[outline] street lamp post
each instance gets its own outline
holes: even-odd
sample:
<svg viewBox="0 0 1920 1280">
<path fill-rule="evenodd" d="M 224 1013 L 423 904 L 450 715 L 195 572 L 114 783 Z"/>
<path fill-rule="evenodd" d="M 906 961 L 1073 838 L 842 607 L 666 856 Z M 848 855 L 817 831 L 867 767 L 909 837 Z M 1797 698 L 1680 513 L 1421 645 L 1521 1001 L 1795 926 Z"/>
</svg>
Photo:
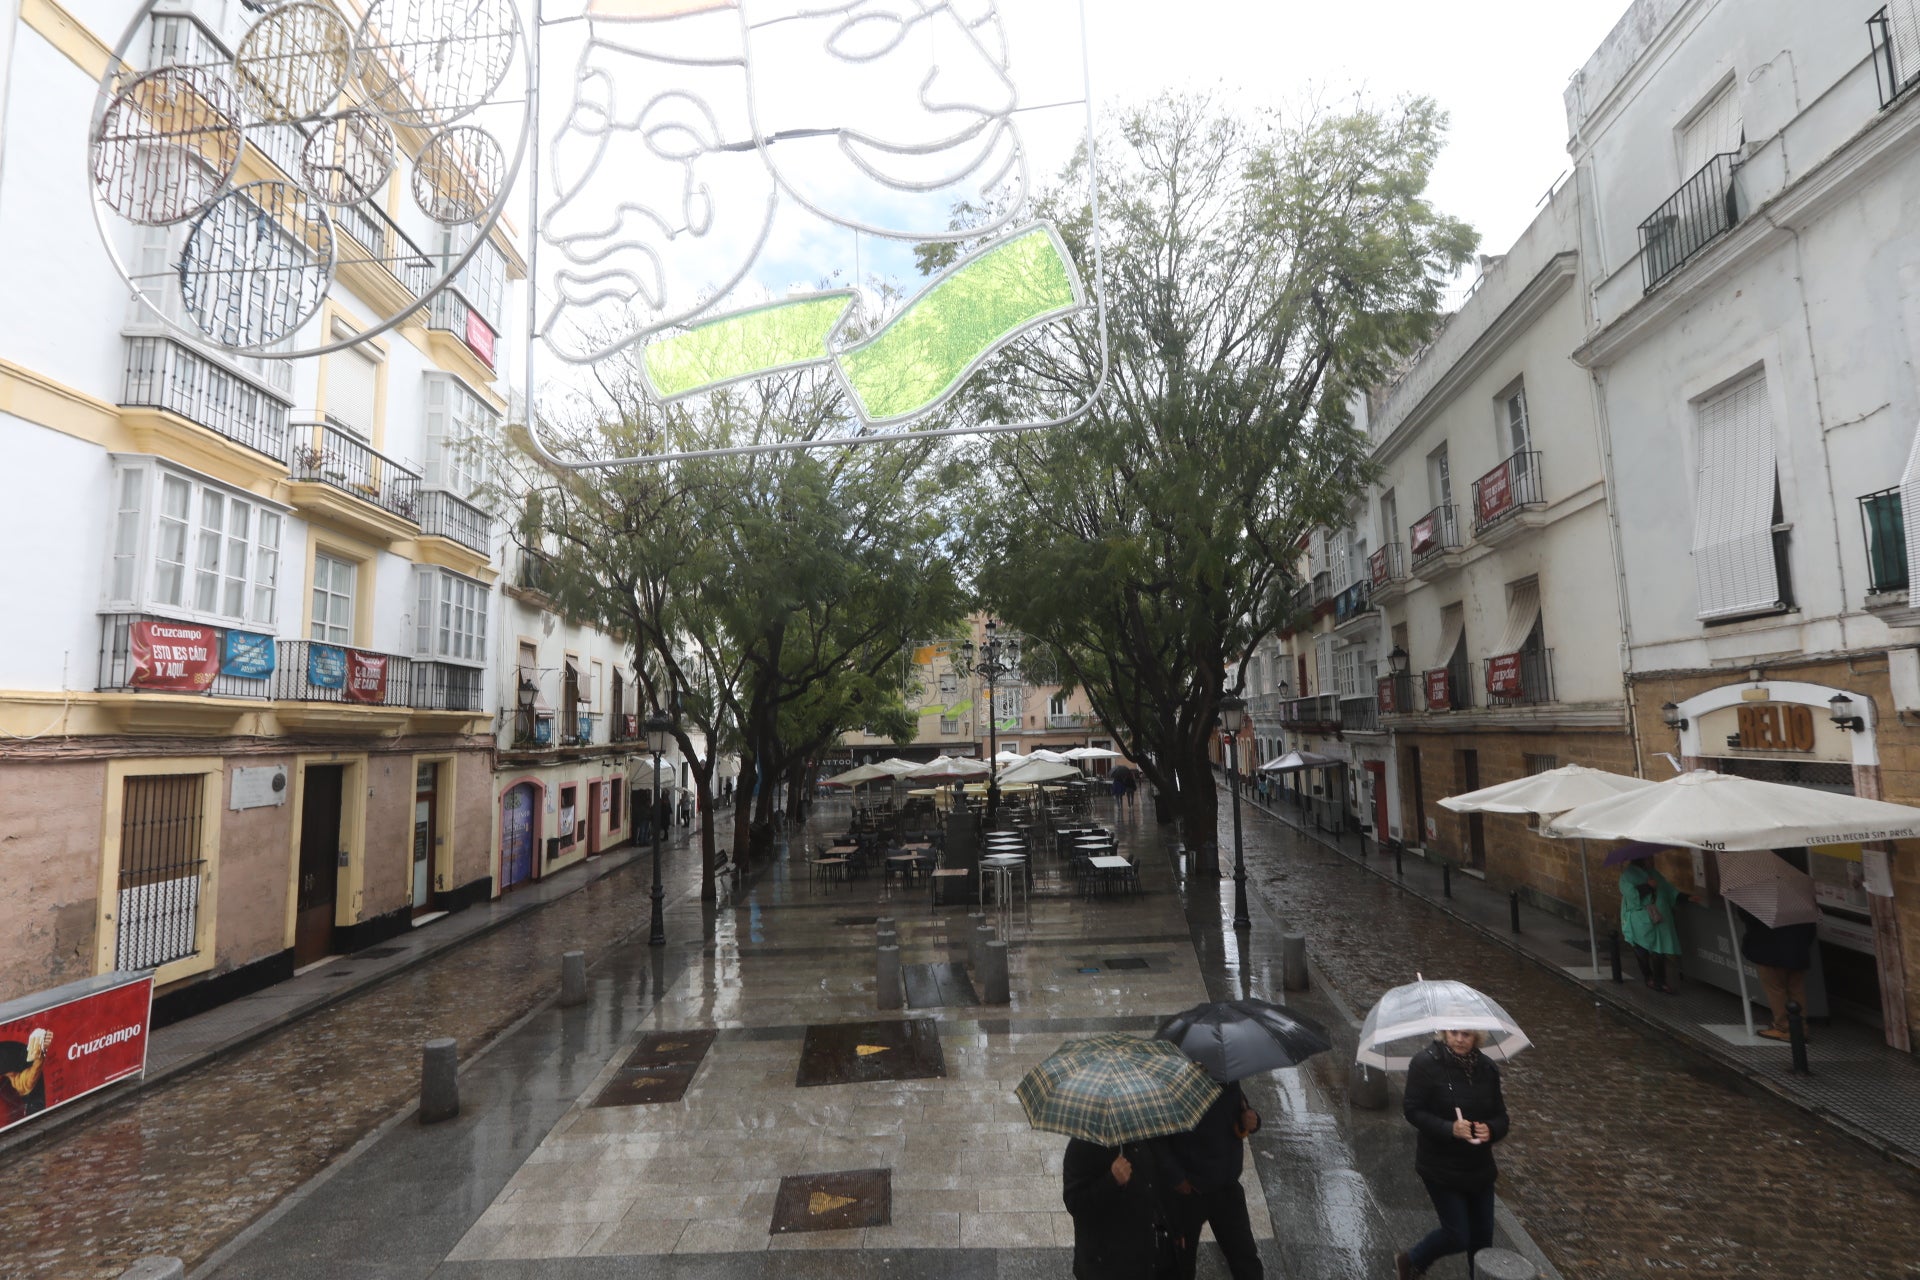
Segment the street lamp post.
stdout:
<svg viewBox="0 0 1920 1280">
<path fill-rule="evenodd" d="M 998 682 L 1018 676 L 1020 650 L 1018 637 L 999 638 L 997 630 L 998 623 L 990 617 L 985 624 L 986 639 L 978 650 L 970 639 L 962 643 L 955 666 L 960 675 L 978 675 L 987 685 L 987 717 L 989 729 L 989 766 L 987 819 L 989 826 L 996 820 L 999 794 L 997 779 L 997 734 L 995 690 Z"/>
<path fill-rule="evenodd" d="M 662 824 L 658 821 L 660 794 L 660 758 L 672 744 L 674 726 L 671 720 L 658 715 L 649 717 L 645 725 L 648 748 L 653 758 L 653 783 L 650 801 L 654 808 L 652 851 L 653 859 L 653 876 L 651 892 L 651 927 L 649 946 L 663 946 L 666 940 L 663 921 L 662 844 Z"/>
<path fill-rule="evenodd" d="M 1233 831 L 1235 860 L 1235 916 L 1232 926 L 1237 930 L 1250 930 L 1251 924 L 1248 906 L 1242 837 L 1239 789 L 1238 750 L 1239 733 L 1244 722 L 1245 702 L 1240 698 L 1228 694 L 1220 700 L 1219 709 L 1223 727 L 1228 735 L 1230 788 L 1232 800 Z"/>
</svg>

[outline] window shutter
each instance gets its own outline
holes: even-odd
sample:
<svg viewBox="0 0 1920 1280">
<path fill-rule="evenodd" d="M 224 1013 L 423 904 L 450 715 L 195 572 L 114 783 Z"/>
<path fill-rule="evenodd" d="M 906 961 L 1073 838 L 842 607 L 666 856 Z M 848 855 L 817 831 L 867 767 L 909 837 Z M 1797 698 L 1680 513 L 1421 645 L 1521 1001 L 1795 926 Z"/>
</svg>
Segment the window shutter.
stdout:
<svg viewBox="0 0 1920 1280">
<path fill-rule="evenodd" d="M 372 438 L 376 418 L 376 364 L 355 348 L 350 347 L 327 355 L 326 417 L 363 437 Z"/>
<path fill-rule="evenodd" d="M 1900 483 L 1901 508 L 1906 548 L 1906 563 L 1910 584 L 1916 567 L 1920 567 L 1920 431 L 1916 431 L 1915 438 Z M 1909 599 L 1919 598 L 1909 586 Z"/>
<path fill-rule="evenodd" d="M 1696 489 L 1693 556 L 1701 620 L 1729 618 L 1774 608 L 1779 604 L 1779 588 L 1771 534 L 1776 486 L 1775 445 L 1764 375 L 1698 406 L 1698 465 Z"/>
<path fill-rule="evenodd" d="M 1715 155 L 1736 150 L 1740 147 L 1743 134 L 1743 124 L 1734 83 L 1729 83 L 1682 127 L 1680 140 L 1682 181 L 1695 175 Z"/>
<path fill-rule="evenodd" d="M 1316 575 L 1327 568 L 1326 540 L 1323 529 L 1315 528 L 1309 535 L 1309 575 Z"/>
<path fill-rule="evenodd" d="M 450 434 L 449 407 L 448 403 L 450 379 L 443 375 L 429 375 L 426 381 L 425 433 L 426 437 L 425 483 L 429 488 L 448 488 L 448 442 Z"/>
<path fill-rule="evenodd" d="M 414 652 L 416 656 L 424 658 L 432 656 L 432 644 L 434 613 L 434 582 L 437 575 L 432 570 L 416 569 L 415 639 Z"/>
</svg>

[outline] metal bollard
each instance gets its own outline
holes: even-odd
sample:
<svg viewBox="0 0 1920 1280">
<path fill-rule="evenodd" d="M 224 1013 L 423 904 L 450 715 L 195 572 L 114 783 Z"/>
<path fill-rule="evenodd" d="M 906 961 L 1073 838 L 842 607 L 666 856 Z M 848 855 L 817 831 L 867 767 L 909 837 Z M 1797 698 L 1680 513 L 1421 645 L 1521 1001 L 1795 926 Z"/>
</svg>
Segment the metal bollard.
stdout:
<svg viewBox="0 0 1920 1280">
<path fill-rule="evenodd" d="M 1386 1110 L 1389 1101 L 1387 1076 L 1385 1072 L 1363 1063 L 1355 1062 L 1350 1064 L 1348 1073 L 1349 1099 L 1352 1106 L 1367 1110 Z"/>
<path fill-rule="evenodd" d="M 889 932 L 897 932 L 895 917 L 877 917 L 875 924 L 876 935 Z"/>
<path fill-rule="evenodd" d="M 1520 910 L 1520 898 L 1517 891 L 1510 891 L 1510 911 L 1511 931 L 1516 934 L 1521 933 Z"/>
<path fill-rule="evenodd" d="M 983 955 L 981 998 L 984 1004 L 1010 1004 L 1008 945 L 1005 941 L 996 940 L 986 942 Z"/>
<path fill-rule="evenodd" d="M 184 1280 L 185 1272 L 183 1260 L 176 1258 L 151 1255 L 137 1260 L 120 1274 L 119 1280 Z"/>
<path fill-rule="evenodd" d="M 1442 862 L 1443 898 L 1452 899 L 1451 884 L 1451 864 Z"/>
<path fill-rule="evenodd" d="M 1394 840 L 1391 844 L 1393 854 L 1396 877 L 1404 877 L 1403 859 L 1404 847 L 1400 841 Z"/>
<path fill-rule="evenodd" d="M 450 1036 L 428 1040 L 423 1047 L 419 1118 L 421 1124 L 435 1123 L 458 1116 L 460 1110 L 457 1075 L 457 1041 Z"/>
<path fill-rule="evenodd" d="M 1474 1273 L 1482 1280 L 1537 1280 L 1538 1271 L 1534 1264 L 1519 1254 L 1505 1249 L 1489 1248 L 1477 1251 L 1473 1256 L 1472 1263 Z"/>
<path fill-rule="evenodd" d="M 586 972 L 584 950 L 565 951 L 562 957 L 560 1006 L 571 1007 L 585 1003 L 587 999 Z"/>
<path fill-rule="evenodd" d="M 1792 1064 L 1791 1069 L 1794 1074 L 1811 1075 L 1807 1054 L 1807 1044 L 1802 1006 L 1797 1001 L 1789 1001 L 1786 1006 L 1789 1031 Z"/>
<path fill-rule="evenodd" d="M 899 948 L 895 945 L 882 945 L 876 948 L 876 993 L 877 1007 L 884 1010 L 901 1008 L 903 1003 Z"/>
<path fill-rule="evenodd" d="M 969 967 L 975 975 L 982 974 L 986 961 L 986 947 L 995 940 L 995 931 L 992 925 L 983 923 L 974 930 L 969 956 Z"/>
<path fill-rule="evenodd" d="M 1621 937 L 1617 929 L 1609 929 L 1609 957 L 1611 981 L 1616 984 L 1622 984 L 1624 980 L 1622 966 Z"/>
<path fill-rule="evenodd" d="M 1282 936 L 1283 984 L 1285 989 L 1294 991 L 1305 990 L 1309 985 L 1305 934 L 1289 933 Z"/>
</svg>

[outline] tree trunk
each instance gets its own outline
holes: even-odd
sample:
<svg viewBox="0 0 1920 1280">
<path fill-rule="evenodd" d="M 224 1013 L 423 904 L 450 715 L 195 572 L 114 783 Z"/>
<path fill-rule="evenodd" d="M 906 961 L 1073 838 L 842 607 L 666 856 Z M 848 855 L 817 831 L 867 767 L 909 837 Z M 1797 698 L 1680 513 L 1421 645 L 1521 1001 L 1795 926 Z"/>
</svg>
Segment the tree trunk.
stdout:
<svg viewBox="0 0 1920 1280">
<path fill-rule="evenodd" d="M 1184 840 L 1193 858 L 1193 866 L 1197 874 L 1220 875 L 1217 793 L 1211 762 L 1203 747 L 1185 747 L 1177 761 L 1176 770 L 1180 786 L 1177 811 Z"/>
</svg>

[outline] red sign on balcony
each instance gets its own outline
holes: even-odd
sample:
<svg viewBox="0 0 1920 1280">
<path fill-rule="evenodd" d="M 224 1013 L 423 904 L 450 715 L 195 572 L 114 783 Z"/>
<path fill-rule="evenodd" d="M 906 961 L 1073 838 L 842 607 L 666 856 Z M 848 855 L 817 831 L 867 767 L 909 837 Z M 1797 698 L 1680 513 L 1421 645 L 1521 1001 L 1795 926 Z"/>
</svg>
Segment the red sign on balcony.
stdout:
<svg viewBox="0 0 1920 1280">
<path fill-rule="evenodd" d="M 1382 677 L 1377 680 L 1377 704 L 1379 712 L 1383 714 L 1395 714 L 1398 710 L 1393 679 L 1389 677 Z"/>
<path fill-rule="evenodd" d="M 475 309 L 469 307 L 467 311 L 465 341 L 469 347 L 490 369 L 494 366 L 495 334 Z"/>
<path fill-rule="evenodd" d="M 134 622 L 130 629 L 130 685 L 136 688 L 203 693 L 210 689 L 220 664 L 219 630 L 212 627 L 143 620 Z"/>
<path fill-rule="evenodd" d="M 1411 525 L 1409 542 L 1411 555 L 1417 557 L 1438 549 L 1438 528 L 1439 518 L 1437 514 L 1430 514 Z"/>
<path fill-rule="evenodd" d="M 1476 519 L 1480 525 L 1488 524 L 1509 512 L 1514 507 L 1514 492 L 1509 464 L 1504 462 L 1479 479 L 1475 487 Z"/>
<path fill-rule="evenodd" d="M 356 650 L 348 650 L 347 676 L 344 692 L 347 700 L 371 704 L 382 704 L 386 697 L 389 659 L 387 655 L 371 654 Z"/>
<path fill-rule="evenodd" d="M 1523 687 L 1522 655 L 1517 653 L 1494 656 L 1489 661 L 1486 680 L 1488 693 L 1503 696 L 1519 695 Z"/>
<path fill-rule="evenodd" d="M 1445 667 L 1424 672 L 1425 692 L 1428 709 L 1434 711 L 1446 711 L 1451 709 L 1450 686 L 1450 673 Z"/>
<path fill-rule="evenodd" d="M 1385 585 L 1389 580 L 1389 569 L 1387 555 L 1387 548 L 1383 547 L 1373 553 L 1369 558 L 1371 582 L 1376 588 Z"/>
</svg>

